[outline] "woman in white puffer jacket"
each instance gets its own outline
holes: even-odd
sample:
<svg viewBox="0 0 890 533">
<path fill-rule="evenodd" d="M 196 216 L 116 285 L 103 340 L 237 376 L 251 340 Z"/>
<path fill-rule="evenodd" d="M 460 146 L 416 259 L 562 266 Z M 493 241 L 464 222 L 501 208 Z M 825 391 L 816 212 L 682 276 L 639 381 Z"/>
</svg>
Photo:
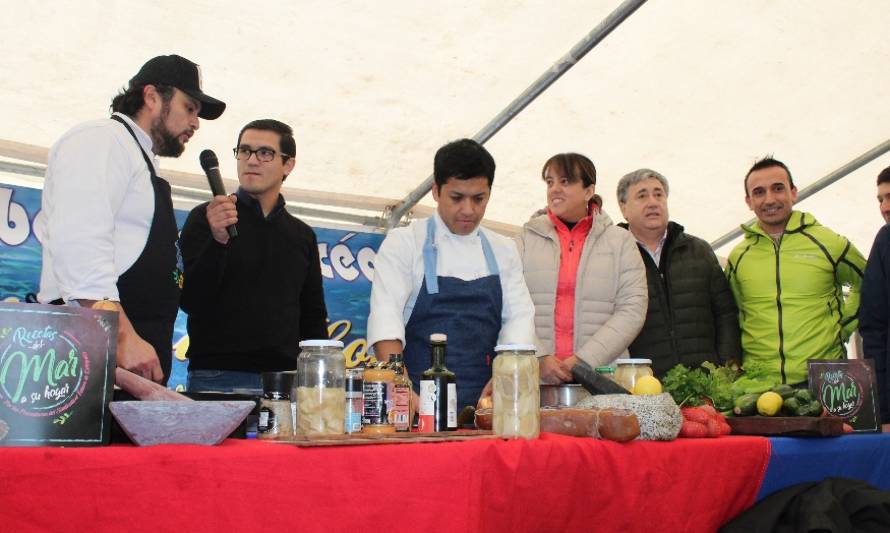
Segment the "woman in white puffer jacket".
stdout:
<svg viewBox="0 0 890 533">
<path fill-rule="evenodd" d="M 595 193 L 596 171 L 592 162 L 581 154 L 567 153 L 554 155 L 544 165 L 542 175 L 547 191 L 547 209 L 537 214 L 524 226 L 517 240 L 527 285 L 535 306 L 535 324 L 541 373 L 542 381 L 548 383 L 572 381 L 571 368 L 580 361 L 594 367 L 607 365 L 623 354 L 642 328 L 646 314 L 648 298 L 645 268 L 635 241 L 629 232 L 616 226 L 601 208 L 601 199 Z"/>
</svg>

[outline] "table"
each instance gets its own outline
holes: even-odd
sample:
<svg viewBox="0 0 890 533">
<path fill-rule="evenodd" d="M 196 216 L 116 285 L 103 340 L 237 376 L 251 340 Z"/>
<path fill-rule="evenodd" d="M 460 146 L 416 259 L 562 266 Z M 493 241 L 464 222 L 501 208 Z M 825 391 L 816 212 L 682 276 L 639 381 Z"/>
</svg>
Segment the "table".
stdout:
<svg viewBox="0 0 890 533">
<path fill-rule="evenodd" d="M 524 531 L 712 531 L 753 504 L 769 460 L 769 439 L 754 437 L 723 437 L 716 439 L 682 439 L 672 442 L 633 442 L 625 444 L 545 433 L 536 441 L 490 439 L 460 442 L 320 448 L 305 448 L 259 441 L 229 440 L 216 447 L 170 445 L 142 448 L 126 445 L 97 448 L 0 448 L 0 531 L 86 530 L 165 531 L 474 531 L 518 533 Z"/>
<path fill-rule="evenodd" d="M 778 490 L 798 483 L 821 480 L 827 477 L 845 477 L 863 480 L 883 490 L 890 490 L 890 433 L 859 433 L 839 437 L 815 438 L 770 437 L 771 447 L 771 455 L 768 468 L 758 495 L 759 500 Z"/>
</svg>

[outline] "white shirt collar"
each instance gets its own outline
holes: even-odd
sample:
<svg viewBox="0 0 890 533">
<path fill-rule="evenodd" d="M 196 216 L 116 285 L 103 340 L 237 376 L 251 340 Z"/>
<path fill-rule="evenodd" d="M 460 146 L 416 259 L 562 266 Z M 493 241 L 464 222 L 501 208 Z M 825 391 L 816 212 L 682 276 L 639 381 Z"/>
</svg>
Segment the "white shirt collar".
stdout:
<svg viewBox="0 0 890 533">
<path fill-rule="evenodd" d="M 459 242 L 464 242 L 475 239 L 477 238 L 479 230 L 479 225 L 466 235 L 459 235 L 452 232 L 440 217 L 438 211 L 434 211 L 433 217 L 436 225 L 436 235 L 446 236 Z"/>
<path fill-rule="evenodd" d="M 116 112 L 112 114 L 119 117 L 128 123 L 133 129 L 139 143 L 144 150 L 148 154 L 157 162 L 157 156 L 152 152 L 153 142 L 149 134 L 142 129 L 139 125 L 128 116 L 120 112 Z"/>
<path fill-rule="evenodd" d="M 660 259 L 667 236 L 668 232 L 666 229 L 655 251 L 650 250 L 646 244 L 641 240 L 635 237 L 637 243 L 648 253 L 655 263 L 656 265 L 660 265 Z"/>
</svg>

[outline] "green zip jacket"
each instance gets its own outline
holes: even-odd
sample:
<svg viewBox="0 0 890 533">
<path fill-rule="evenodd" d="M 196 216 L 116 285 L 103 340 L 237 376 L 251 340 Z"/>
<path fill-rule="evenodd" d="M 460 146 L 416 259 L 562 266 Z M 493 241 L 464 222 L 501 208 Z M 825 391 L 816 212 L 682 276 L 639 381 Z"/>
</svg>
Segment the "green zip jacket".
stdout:
<svg viewBox="0 0 890 533">
<path fill-rule="evenodd" d="M 857 327 L 857 317 L 865 259 L 850 241 L 818 223 L 811 214 L 793 210 L 779 245 L 757 224 L 742 227 L 746 237 L 730 252 L 726 273 L 738 307 L 745 374 L 741 379 L 746 392 L 760 392 L 780 383 L 796 384 L 807 381 L 807 359 L 838 359 L 846 357 L 844 343 Z M 851 288 L 845 302 L 842 292 L 843 285 Z"/>
</svg>

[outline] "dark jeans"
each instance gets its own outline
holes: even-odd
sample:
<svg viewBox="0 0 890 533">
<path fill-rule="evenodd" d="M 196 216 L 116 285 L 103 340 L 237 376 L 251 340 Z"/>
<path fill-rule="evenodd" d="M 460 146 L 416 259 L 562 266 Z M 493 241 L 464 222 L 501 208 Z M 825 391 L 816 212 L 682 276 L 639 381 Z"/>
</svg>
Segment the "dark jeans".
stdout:
<svg viewBox="0 0 890 533">
<path fill-rule="evenodd" d="M 224 370 L 188 370 L 187 388 L 188 392 L 229 392 L 256 395 L 262 395 L 262 380 L 261 373 Z"/>
</svg>

